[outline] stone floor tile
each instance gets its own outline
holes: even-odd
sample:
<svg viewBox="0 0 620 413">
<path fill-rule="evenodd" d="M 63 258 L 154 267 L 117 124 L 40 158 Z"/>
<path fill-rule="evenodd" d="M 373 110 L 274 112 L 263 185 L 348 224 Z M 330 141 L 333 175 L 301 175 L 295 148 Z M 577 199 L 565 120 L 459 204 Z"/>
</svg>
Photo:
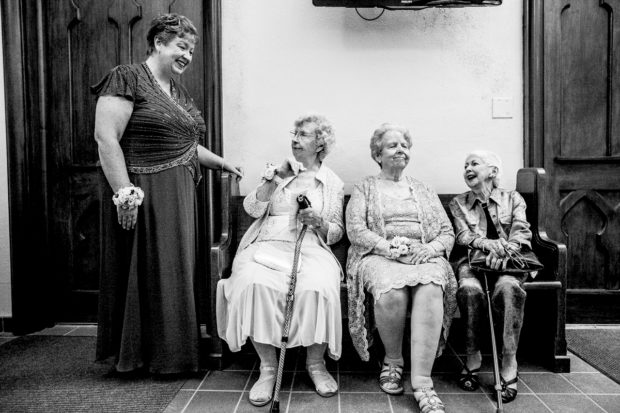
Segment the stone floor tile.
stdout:
<svg viewBox="0 0 620 413">
<path fill-rule="evenodd" d="M 208 391 L 198 391 L 190 401 L 183 413 L 203 413 L 208 412 L 229 413 L 233 413 L 243 393 L 235 391 L 230 392 Z"/>
<path fill-rule="evenodd" d="M 617 383 L 601 373 L 595 372 L 597 373 L 573 373 L 563 374 L 564 377 L 586 394 L 620 394 L 620 384 Z"/>
<path fill-rule="evenodd" d="M 250 372 L 246 371 L 210 371 L 208 375 L 202 383 L 200 390 L 215 390 L 238 391 L 242 392 L 245 388 L 249 378 Z"/>
<path fill-rule="evenodd" d="M 613 413 L 620 412 L 620 395 L 591 395 L 590 398 L 609 413 Z"/>
<path fill-rule="evenodd" d="M 88 325 L 86 326 L 79 326 L 70 331 L 66 334 L 65 333 L 66 336 L 83 337 L 96 337 L 97 335 L 97 326 L 93 325 Z"/>
<path fill-rule="evenodd" d="M 585 395 L 577 394 L 539 394 L 540 399 L 555 413 L 600 413 L 604 411 Z"/>
<path fill-rule="evenodd" d="M 300 393 L 292 392 L 288 406 L 282 402 L 280 406 L 280 411 L 283 412 L 285 407 L 288 407 L 287 413 L 308 413 L 331 412 L 338 412 L 339 399 L 338 395 L 328 398 L 324 398 L 313 392 L 311 393 Z"/>
<path fill-rule="evenodd" d="M 390 412 L 390 401 L 387 394 L 382 392 L 380 393 L 340 393 L 340 413 L 383 413 Z"/>
<path fill-rule="evenodd" d="M 190 400 L 194 394 L 194 390 L 180 390 L 175 396 L 170 404 L 166 408 L 162 413 L 181 413 Z"/>
<path fill-rule="evenodd" d="M 379 374 L 363 373 L 341 373 L 339 376 L 340 391 L 344 392 L 367 393 L 383 393 L 380 388 L 378 382 Z M 406 375 L 403 375 L 405 386 L 406 384 Z"/>
<path fill-rule="evenodd" d="M 494 405 L 485 394 L 478 393 L 462 394 L 441 394 L 440 392 L 439 396 L 446 407 L 446 412 L 473 413 L 482 413 L 486 412 L 493 413 L 495 410 Z M 413 410 L 416 412 L 419 410 Z"/>
<path fill-rule="evenodd" d="M 586 362 L 577 356 L 569 352 L 570 366 L 570 373 L 576 372 L 574 373 L 585 372 L 596 372 L 597 370 Z"/>
<path fill-rule="evenodd" d="M 79 326 L 71 325 L 56 325 L 56 326 L 44 329 L 37 332 L 30 334 L 33 335 L 54 335 L 63 336 L 69 333 L 77 328 Z"/>
<path fill-rule="evenodd" d="M 579 391 L 562 377 L 558 374 L 550 373 L 521 373 L 520 378 L 533 392 L 538 394 L 545 393 L 578 393 Z"/>
<path fill-rule="evenodd" d="M 258 407 L 252 405 L 249 401 L 249 392 L 244 392 L 244 393 L 240 400 L 235 413 L 252 413 L 269 412 L 271 406 L 271 402 L 270 402 L 264 406 Z M 281 391 L 279 396 L 280 404 L 280 412 L 285 413 L 287 407 L 290 393 L 287 391 Z"/>
<path fill-rule="evenodd" d="M 235 370 L 247 370 L 258 369 L 259 363 L 258 357 L 256 355 L 245 354 L 241 355 L 236 355 L 230 359 L 230 363 L 223 367 L 222 371 Z"/>
</svg>

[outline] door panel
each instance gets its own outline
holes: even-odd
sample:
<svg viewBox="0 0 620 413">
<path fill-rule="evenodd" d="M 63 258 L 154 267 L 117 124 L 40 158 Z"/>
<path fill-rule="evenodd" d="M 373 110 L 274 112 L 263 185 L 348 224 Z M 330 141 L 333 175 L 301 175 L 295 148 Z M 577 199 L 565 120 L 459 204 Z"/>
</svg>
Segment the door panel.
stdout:
<svg viewBox="0 0 620 413">
<path fill-rule="evenodd" d="M 529 94 L 529 142 L 531 166 L 542 166 L 547 170 L 552 182 L 549 188 L 553 195 L 548 211 L 554 223 L 548 227 L 552 237 L 568 245 L 568 274 L 567 321 L 584 323 L 593 322 L 620 322 L 620 268 L 617 263 L 620 252 L 620 214 L 620 71 L 620 61 L 615 51 L 620 50 L 620 20 L 613 17 L 620 12 L 620 0 L 531 0 L 526 3 L 527 48 L 529 48 L 527 78 Z"/>
<path fill-rule="evenodd" d="M 55 275 L 60 292 L 58 321 L 75 322 L 95 321 L 99 274 L 99 180 L 97 147 L 93 138 L 94 118 L 96 101 L 88 87 L 95 84 L 115 65 L 144 61 L 147 47 L 146 36 L 151 19 L 162 12 L 177 11 L 191 17 L 203 39 L 203 2 L 188 0 L 61 0 L 45 3 L 47 72 L 49 89 L 47 107 L 48 112 L 49 178 L 52 243 Z M 199 108 L 204 112 L 206 53 L 199 50 L 181 82 L 190 90 Z M 202 215 L 207 206 L 201 203 Z M 205 233 L 198 235 L 203 240 Z"/>
</svg>

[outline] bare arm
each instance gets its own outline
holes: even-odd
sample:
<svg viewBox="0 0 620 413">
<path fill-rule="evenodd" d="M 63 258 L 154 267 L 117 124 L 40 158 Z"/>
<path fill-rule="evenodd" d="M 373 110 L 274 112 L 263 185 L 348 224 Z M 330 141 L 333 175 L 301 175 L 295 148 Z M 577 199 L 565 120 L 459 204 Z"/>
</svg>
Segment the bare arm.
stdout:
<svg viewBox="0 0 620 413">
<path fill-rule="evenodd" d="M 105 175 L 113 191 L 115 192 L 122 187 L 128 186 L 130 182 L 128 175 L 124 156 L 119 143 L 121 139 L 133 110 L 133 102 L 121 97 L 115 96 L 101 96 L 97 102 L 95 120 L 95 129 L 94 136 L 98 146 L 98 151 L 101 164 Z"/>
<path fill-rule="evenodd" d="M 240 170 L 241 169 L 230 164 L 223 158 L 215 154 L 203 146 L 199 144 L 197 150 L 198 154 L 198 160 L 201 165 L 207 168 L 212 169 L 217 169 L 226 170 L 232 172 L 242 178 L 243 174 Z"/>
<path fill-rule="evenodd" d="M 130 182 L 123 153 L 119 143 L 133 111 L 133 102 L 119 96 L 101 96 L 97 101 L 95 121 L 95 130 L 94 134 L 98 147 L 99 156 L 103 171 L 112 190 L 116 192 L 123 187 L 129 186 Z M 124 209 L 117 207 L 118 223 L 126 230 L 133 229 L 137 221 L 138 208 Z"/>
</svg>

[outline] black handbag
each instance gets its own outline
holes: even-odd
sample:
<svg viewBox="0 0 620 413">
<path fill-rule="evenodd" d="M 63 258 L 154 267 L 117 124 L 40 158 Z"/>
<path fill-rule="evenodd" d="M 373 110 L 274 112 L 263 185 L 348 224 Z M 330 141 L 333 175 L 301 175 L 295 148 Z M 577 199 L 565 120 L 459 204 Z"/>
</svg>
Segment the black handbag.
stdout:
<svg viewBox="0 0 620 413">
<path fill-rule="evenodd" d="M 469 264 L 472 269 L 478 271 L 482 271 L 491 273 L 514 274 L 523 274 L 541 270 L 545 267 L 539 260 L 535 253 L 529 249 L 524 249 L 519 252 L 509 254 L 509 259 L 507 263 L 506 269 L 494 269 L 487 267 L 486 263 L 487 253 L 479 249 L 470 249 L 468 253 Z"/>
</svg>

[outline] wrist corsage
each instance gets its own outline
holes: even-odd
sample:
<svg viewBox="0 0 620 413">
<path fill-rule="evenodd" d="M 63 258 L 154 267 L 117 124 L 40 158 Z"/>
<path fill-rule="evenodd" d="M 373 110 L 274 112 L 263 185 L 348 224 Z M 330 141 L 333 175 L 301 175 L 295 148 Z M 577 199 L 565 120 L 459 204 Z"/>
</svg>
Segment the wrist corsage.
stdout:
<svg viewBox="0 0 620 413">
<path fill-rule="evenodd" d="M 272 181 L 276 175 L 277 173 L 277 165 L 273 163 L 268 163 L 266 164 L 266 168 L 262 174 L 262 178 L 263 182 L 266 181 Z"/>
<path fill-rule="evenodd" d="M 405 237 L 397 236 L 390 241 L 389 250 L 392 257 L 397 258 L 401 256 L 406 255 L 410 253 L 410 246 L 412 242 L 409 238 Z"/>
<path fill-rule="evenodd" d="M 123 209 L 132 209 L 141 205 L 143 201 L 144 197 L 144 193 L 141 188 L 133 186 L 131 183 L 130 186 L 120 188 L 113 196 L 112 198 L 114 205 L 119 206 Z"/>
</svg>

